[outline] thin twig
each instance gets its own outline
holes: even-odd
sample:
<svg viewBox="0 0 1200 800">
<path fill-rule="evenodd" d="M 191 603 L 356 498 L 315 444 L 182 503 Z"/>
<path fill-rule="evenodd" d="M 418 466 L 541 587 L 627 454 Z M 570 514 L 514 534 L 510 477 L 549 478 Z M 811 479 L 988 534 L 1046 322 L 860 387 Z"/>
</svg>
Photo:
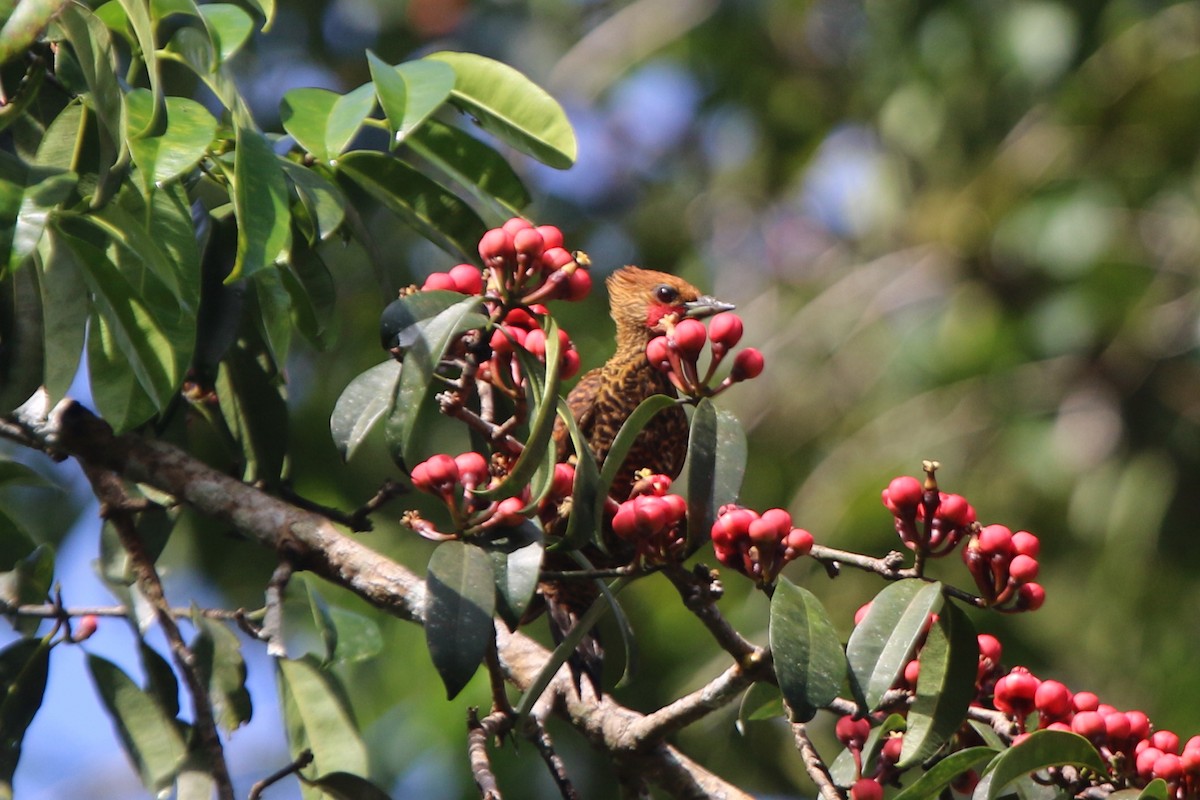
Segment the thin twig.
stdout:
<svg viewBox="0 0 1200 800">
<path fill-rule="evenodd" d="M 579 796 L 566 772 L 565 765 L 554 748 L 553 743 L 540 718 L 535 715 L 530 715 L 526 738 L 532 742 L 546 765 L 563 800 L 578 800 Z"/>
<path fill-rule="evenodd" d="M 512 455 L 519 455 L 524 449 L 524 445 L 509 432 L 517 423 L 517 416 L 512 417 L 503 424 L 496 424 L 485 419 L 463 404 L 460 398 L 454 392 L 442 392 L 436 397 L 442 414 L 458 419 L 483 434 L 494 444 L 501 446 Z"/>
<path fill-rule="evenodd" d="M 770 661 L 764 650 L 755 668 L 746 669 L 740 664 L 735 664 L 703 687 L 645 716 L 629 729 L 630 738 L 640 747 L 656 744 L 669 736 L 730 703 L 755 681 L 765 679 L 771 674 Z"/>
<path fill-rule="evenodd" d="M 887 580 L 900 580 L 913 578 L 931 582 L 936 580 L 920 573 L 915 567 L 901 568 L 906 558 L 900 551 L 892 551 L 883 557 L 878 558 L 814 544 L 810 552 L 811 557 L 826 566 L 831 577 L 836 577 L 842 564 L 876 574 Z M 982 598 L 953 586 L 944 583 L 942 593 L 979 608 L 986 608 L 987 604 Z"/>
<path fill-rule="evenodd" d="M 8 607 L 0 600 L 0 614 L 7 616 L 39 618 L 77 618 L 85 616 L 108 617 L 127 617 L 131 609 L 123 605 L 95 606 L 75 606 L 69 607 L 56 603 L 30 604 Z M 177 607 L 167 609 L 171 616 L 177 619 L 189 619 L 195 614 L 211 619 L 233 621 L 250 616 L 242 609 L 232 610 L 211 608 L 197 609 Z"/>
<path fill-rule="evenodd" d="M 259 800 L 264 790 L 275 783 L 292 774 L 298 773 L 302 769 L 309 765 L 315 759 L 310 749 L 304 749 L 295 761 L 257 782 L 252 787 L 247 800 Z"/>
<path fill-rule="evenodd" d="M 815 748 L 807 733 L 805 723 L 793 723 L 792 728 L 797 747 L 807 772 L 819 790 L 821 797 L 825 800 L 844 800 L 842 795 L 834 784 L 827 767 Z"/>
<path fill-rule="evenodd" d="M 737 663 L 748 669 L 756 665 L 763 657 L 763 651 L 740 634 L 723 616 L 717 608 L 715 602 L 721 595 L 720 586 L 715 573 L 699 566 L 691 573 L 680 566 L 673 565 L 663 569 L 664 573 L 676 587 L 685 605 L 709 630 L 719 645 L 734 658 Z"/>
<path fill-rule="evenodd" d="M 263 622 L 257 633 L 258 638 L 266 642 L 269 655 L 282 658 L 286 656 L 286 649 L 283 639 L 283 609 L 284 593 L 295 568 L 290 559 L 284 558 L 277 565 L 268 583 L 265 593 L 266 606 Z"/>
<path fill-rule="evenodd" d="M 487 740 L 490 734 L 483 722 L 478 718 L 477 709 L 471 708 L 468 712 L 468 754 L 471 770 L 476 784 L 480 791 L 481 800 L 501 800 L 502 796 L 490 763 L 490 758 L 487 751 Z"/>
</svg>

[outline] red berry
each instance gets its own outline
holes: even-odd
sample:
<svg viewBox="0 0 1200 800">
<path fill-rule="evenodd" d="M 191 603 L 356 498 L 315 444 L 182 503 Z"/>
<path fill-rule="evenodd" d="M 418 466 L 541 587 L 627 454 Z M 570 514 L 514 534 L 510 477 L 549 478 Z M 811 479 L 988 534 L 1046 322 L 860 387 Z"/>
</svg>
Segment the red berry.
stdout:
<svg viewBox="0 0 1200 800">
<path fill-rule="evenodd" d="M 1151 736 L 1149 740 L 1152 746 L 1156 747 L 1164 753 L 1178 753 L 1180 742 L 1178 735 L 1168 730 L 1155 731 Z M 1139 712 L 1127 712 L 1131 714 Z"/>
<path fill-rule="evenodd" d="M 414 469 L 412 475 L 414 486 L 422 490 L 443 494 L 448 493 L 458 481 L 459 475 L 458 467 L 453 457 L 445 454 L 438 454 L 431 457 Z M 421 475 L 427 485 L 418 485 L 418 471 L 424 468 Z"/>
<path fill-rule="evenodd" d="M 458 469 L 459 479 L 466 488 L 473 488 L 486 483 L 490 476 L 487 460 L 479 453 L 472 451 L 468 451 L 454 458 Z"/>
<path fill-rule="evenodd" d="M 1047 717 L 1059 719 L 1067 717 L 1072 711 L 1070 690 L 1063 684 L 1055 680 L 1045 680 L 1039 685 L 1035 694 L 1034 703 L 1039 713 Z"/>
<path fill-rule="evenodd" d="M 562 232 L 558 227 L 551 225 L 543 225 L 536 228 L 537 232 L 542 236 L 545 249 L 558 248 L 563 246 L 564 238 Z"/>
<path fill-rule="evenodd" d="M 542 253 L 541 257 L 542 267 L 545 272 L 552 272 L 574 262 L 575 259 L 571 253 L 562 247 L 548 248 Z"/>
<path fill-rule="evenodd" d="M 936 516 L 957 527 L 967 525 L 975 521 L 975 511 L 962 495 L 942 493 L 939 497 L 939 505 Z"/>
<path fill-rule="evenodd" d="M 710 322 L 709 335 L 714 344 L 719 344 L 727 349 L 735 346 L 742 337 L 743 333 L 743 322 L 739 316 L 731 312 L 721 312 L 714 316 Z"/>
<path fill-rule="evenodd" d="M 918 659 L 911 659 L 905 666 L 903 672 L 903 678 L 906 684 L 910 686 L 916 686 L 919 675 L 920 665 Z"/>
<path fill-rule="evenodd" d="M 496 266 L 514 258 L 516 253 L 512 234 L 500 227 L 486 232 L 481 239 L 478 247 L 479 253 L 485 264 L 489 266 Z"/>
<path fill-rule="evenodd" d="M 995 636 L 988 634 L 978 634 L 977 639 L 981 658 L 986 658 L 991 661 L 992 665 L 999 665 L 1002 652 L 1002 646 L 999 640 Z"/>
<path fill-rule="evenodd" d="M 1143 712 L 1139 710 L 1126 711 L 1126 716 L 1130 723 L 1130 738 L 1137 740 L 1144 740 L 1150 736 L 1151 725 L 1148 716 Z M 1178 747 L 1178 737 L 1168 731 L 1163 731 L 1173 737 L 1176 747 Z M 1171 752 L 1178 752 L 1178 750 L 1172 748 Z M 1168 750 L 1159 746 L 1165 752 Z"/>
<path fill-rule="evenodd" d="M 789 558 L 797 558 L 807 555 L 811 550 L 814 543 L 814 538 L 810 532 L 800 528 L 793 528 L 786 537 L 784 543 L 789 552 Z"/>
<path fill-rule="evenodd" d="M 493 511 L 491 519 L 493 524 L 514 527 L 519 525 L 525 521 L 526 517 L 521 513 L 525 505 L 525 501 L 518 496 L 507 498 L 499 502 Z"/>
<path fill-rule="evenodd" d="M 552 481 L 551 496 L 559 498 L 564 498 L 571 494 L 573 490 L 575 473 L 575 469 L 573 465 L 566 463 L 559 463 L 555 465 L 555 471 Z"/>
<path fill-rule="evenodd" d="M 857 609 L 854 616 L 854 623 L 857 627 L 865 619 L 871 608 L 873 602 L 869 601 Z"/>
<path fill-rule="evenodd" d="M 921 502 L 923 495 L 923 488 L 919 480 L 910 476 L 902 476 L 893 479 L 883 493 L 883 501 L 888 508 L 897 510 L 906 509 L 915 509 Z"/>
<path fill-rule="evenodd" d="M 718 516 L 711 529 L 711 537 L 714 543 L 728 544 L 741 539 L 746 538 L 749 526 L 758 517 L 755 512 L 739 507 L 735 507 Z"/>
<path fill-rule="evenodd" d="M 483 289 L 482 274 L 478 268 L 469 264 L 461 264 L 451 268 L 448 274 L 453 281 L 456 291 L 469 295 L 480 294 Z"/>
<path fill-rule="evenodd" d="M 1200 749 L 1185 748 L 1181 756 L 1181 765 L 1184 771 L 1190 776 L 1194 777 L 1200 774 Z"/>
<path fill-rule="evenodd" d="M 1129 720 L 1123 712 L 1114 711 L 1104 716 L 1105 727 L 1108 739 L 1113 742 L 1122 742 L 1129 738 L 1131 726 Z"/>
<path fill-rule="evenodd" d="M 1037 561 L 1028 555 L 1020 554 L 1014 557 L 1010 563 L 1009 568 L 1009 573 L 1012 579 L 1019 583 L 1028 583 L 1032 581 L 1037 577 L 1039 566 Z"/>
<path fill-rule="evenodd" d="M 502 225 L 502 229 L 514 236 L 518 231 L 533 227 L 531 222 L 521 217 L 513 217 L 508 220 Z"/>
<path fill-rule="evenodd" d="M 647 345 L 646 353 L 647 359 L 651 365 L 657 369 L 664 372 L 670 371 L 671 367 L 669 356 L 669 346 L 667 342 L 667 338 L 663 336 L 652 338 Z"/>
<path fill-rule="evenodd" d="M 423 291 L 441 290 L 458 291 L 457 285 L 451 274 L 440 272 L 434 272 L 427 276 L 422 286 Z"/>
<path fill-rule="evenodd" d="M 870 733 L 870 721 L 866 718 L 854 719 L 851 715 L 841 716 L 835 726 L 835 734 L 839 741 L 846 747 L 860 750 Z"/>
<path fill-rule="evenodd" d="M 1072 704 L 1076 712 L 1091 711 L 1096 711 L 1100 705 L 1098 696 L 1091 692 L 1084 691 L 1074 693 L 1072 700 Z"/>
<path fill-rule="evenodd" d="M 707 332 L 703 324 L 699 320 L 691 319 L 683 319 L 675 328 L 673 336 L 674 341 L 682 356 L 690 361 L 694 361 L 702 351 L 707 340 Z"/>
<path fill-rule="evenodd" d="M 1154 763 L 1152 771 L 1155 777 L 1163 779 L 1169 783 L 1177 780 L 1183 776 L 1183 763 L 1180 757 L 1174 754 L 1167 753 L 1160 756 Z"/>
<path fill-rule="evenodd" d="M 1017 667 L 997 681 L 994 690 L 994 704 L 997 709 L 1005 713 L 1020 717 L 1026 716 L 1034 707 L 1034 699 L 1041 681 L 1026 670 Z"/>
<path fill-rule="evenodd" d="M 560 378 L 567 379 L 572 377 L 579 372 L 581 362 L 578 352 L 573 347 L 563 352 L 560 365 Z"/>
<path fill-rule="evenodd" d="M 1018 607 L 1024 610 L 1035 611 L 1043 605 L 1045 600 L 1045 592 L 1042 586 L 1036 583 L 1027 583 L 1020 586 L 1018 590 Z"/>
<path fill-rule="evenodd" d="M 1036 558 L 1039 553 L 1040 547 L 1040 542 L 1037 536 L 1027 531 L 1018 531 L 1013 534 L 1012 542 L 1015 553 L 1021 554 Z"/>
<path fill-rule="evenodd" d="M 544 360 L 546 353 L 546 343 L 545 332 L 538 327 L 528 332 L 525 338 L 524 345 L 525 349 L 538 358 Z"/>
<path fill-rule="evenodd" d="M 1012 551 L 1012 532 L 1004 525 L 992 524 L 981 529 L 978 535 L 978 546 L 980 551 L 986 555 L 1009 555 Z"/>
<path fill-rule="evenodd" d="M 887 738 L 880 751 L 880 758 L 891 764 L 895 764 L 900 760 L 903 744 L 903 736 L 899 735 L 894 735 Z"/>
<path fill-rule="evenodd" d="M 882 800 L 883 796 L 883 789 L 880 783 L 874 779 L 866 778 L 862 778 L 855 783 L 850 792 L 850 796 L 851 800 Z"/>
<path fill-rule="evenodd" d="M 791 528 L 791 516 L 786 510 L 775 508 L 763 512 L 760 518 L 750 523 L 748 530 L 750 540 L 759 543 L 776 543 L 782 541 L 788 534 Z"/>
<path fill-rule="evenodd" d="M 543 237 L 535 228 L 524 228 L 513 233 L 513 244 L 514 248 L 518 254 L 526 255 L 532 257 L 537 257 L 542 254 L 544 247 Z"/>
<path fill-rule="evenodd" d="M 582 300 L 590 293 L 593 283 L 592 277 L 588 271 L 581 269 L 577 269 L 568 276 L 566 287 L 565 299 L 569 301 L 576 302 Z"/>
<path fill-rule="evenodd" d="M 1135 769 L 1139 776 L 1147 780 L 1152 779 L 1154 775 L 1154 764 L 1164 753 L 1158 749 L 1153 747 L 1147 747 L 1137 754 L 1135 760 Z"/>
<path fill-rule="evenodd" d="M 763 371 L 765 364 L 764 359 L 760 351 L 755 348 L 747 348 L 737 353 L 734 360 L 730 375 L 731 381 L 738 382 L 758 377 Z"/>
<path fill-rule="evenodd" d="M 673 494 L 665 494 L 661 498 L 668 511 L 668 524 L 672 524 L 685 518 L 687 510 L 687 501 L 679 495 Z"/>
<path fill-rule="evenodd" d="M 1072 730 L 1076 733 L 1094 742 L 1098 741 L 1106 735 L 1107 730 L 1104 717 L 1096 711 L 1081 711 L 1076 713 L 1071 722 Z"/>
</svg>

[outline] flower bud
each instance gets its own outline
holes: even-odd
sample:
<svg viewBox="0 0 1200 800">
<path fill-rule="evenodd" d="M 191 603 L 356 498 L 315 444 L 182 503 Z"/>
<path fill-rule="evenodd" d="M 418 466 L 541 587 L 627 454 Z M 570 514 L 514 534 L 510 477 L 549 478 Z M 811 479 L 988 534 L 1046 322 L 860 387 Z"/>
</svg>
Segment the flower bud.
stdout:
<svg viewBox="0 0 1200 800">
<path fill-rule="evenodd" d="M 683 357 L 690 361 L 695 361 L 702 351 L 707 340 L 707 332 L 703 324 L 697 319 L 684 319 L 676 325 L 673 335 L 674 342 Z"/>
<path fill-rule="evenodd" d="M 422 291 L 432 291 L 439 290 L 458 291 L 457 285 L 452 276 L 447 273 L 441 272 L 434 272 L 427 276 L 422 286 Z"/>
<path fill-rule="evenodd" d="M 741 340 L 743 333 L 743 322 L 737 314 L 730 312 L 722 312 L 715 315 L 710 322 L 709 335 L 714 345 L 720 345 L 727 349 L 734 347 Z"/>
<path fill-rule="evenodd" d="M 747 348 L 737 353 L 734 360 L 730 375 L 731 381 L 738 382 L 755 378 L 762 373 L 765 365 L 761 352 L 755 348 Z"/>
<path fill-rule="evenodd" d="M 452 268 L 448 274 L 453 281 L 455 290 L 466 295 L 472 295 L 481 294 L 483 289 L 482 275 L 478 268 L 469 264 L 459 264 Z"/>
<path fill-rule="evenodd" d="M 558 227 L 551 225 L 543 225 L 536 228 L 537 232 L 541 235 L 543 240 L 545 249 L 560 248 L 563 246 L 564 239 L 562 231 Z"/>
<path fill-rule="evenodd" d="M 514 258 L 516 253 L 512 234 L 502 228 L 495 228 L 486 232 L 480 240 L 478 247 L 479 254 L 487 266 L 498 266 Z"/>
</svg>

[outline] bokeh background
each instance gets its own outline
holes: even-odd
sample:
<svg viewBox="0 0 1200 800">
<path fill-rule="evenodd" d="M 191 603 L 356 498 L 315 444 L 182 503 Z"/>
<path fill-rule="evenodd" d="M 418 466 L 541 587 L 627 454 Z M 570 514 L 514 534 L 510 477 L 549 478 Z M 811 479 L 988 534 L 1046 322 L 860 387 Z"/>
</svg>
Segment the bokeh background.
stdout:
<svg viewBox="0 0 1200 800">
<path fill-rule="evenodd" d="M 785 507 L 824 544 L 882 555 L 897 545 L 878 492 L 897 474 L 919 474 L 922 458 L 940 460 L 942 488 L 966 495 L 984 520 L 1035 531 L 1042 539 L 1046 605 L 1033 615 L 975 615 L 979 628 L 1002 636 L 1006 661 L 1090 691 L 1121 709 L 1139 708 L 1185 738 L 1200 731 L 1200 282 L 1200 3 L 1141 0 L 690 0 L 475 2 L 464 0 L 282 2 L 274 29 L 240 57 L 241 83 L 263 128 L 278 130 L 278 98 L 297 85 L 349 90 L 368 80 L 365 48 L 394 63 L 440 49 L 470 50 L 504 60 L 546 87 L 567 109 L 580 139 L 578 166 L 560 173 L 512 156 L 536 197 L 531 217 L 564 228 L 569 246 L 588 250 L 599 274 L 627 262 L 680 273 L 736 304 L 769 366 L 761 379 L 724 394 L 720 403 L 741 417 L 751 440 L 744 503 Z M 454 264 L 450 257 L 398 230 L 378 230 L 388 257 L 382 284 L 361 251 L 328 245 L 340 289 L 336 338 L 329 352 L 297 351 L 290 366 L 291 472 L 299 492 L 346 509 L 362 503 L 395 470 L 378 442 L 343 466 L 328 436 L 327 418 L 342 386 L 378 360 L 377 314 L 396 288 Z M 383 655 L 340 668 L 371 746 L 379 782 L 400 797 L 474 797 L 464 754 L 464 708 L 488 698 L 480 682 L 448 704 L 415 627 L 382 619 Z M 18 779 L 19 797 L 139 797 L 76 655 L 57 654 L 48 706 L 35 724 Z M 617 696 L 646 711 L 702 684 L 726 664 L 663 581 L 648 580 L 626 595 L 641 648 L 636 679 Z M 197 521 L 185 520 L 163 557 L 174 601 L 256 607 L 271 566 L 267 555 Z M 679 737 L 685 752 L 757 794 L 784 797 L 812 795 L 784 726 L 761 722 L 738 735 L 732 708 Z M 229 743 L 241 788 L 285 761 L 269 661 L 247 643 L 257 719 Z M 78 499 L 81 517 L 64 546 L 60 579 L 69 604 L 106 600 L 87 566 L 96 553 L 96 511 Z M 788 575 L 816 592 L 846 635 L 855 609 L 882 587 L 875 579 L 796 565 Z M 589 367 L 606 358 L 611 334 L 602 293 L 562 317 Z M 557 739 L 585 797 L 610 796 L 612 778 L 579 739 L 559 729 Z M 514 796 L 555 796 L 531 751 L 498 753 L 501 784 L 519 787 Z M 765 642 L 766 602 L 729 574 L 724 609 L 742 629 Z M 419 569 L 431 549 L 395 527 L 396 503 L 367 540 Z M 126 633 L 108 627 L 87 646 L 135 670 Z M 66 513 L 41 518 L 43 536 L 59 541 L 71 525 Z M 969 580 L 955 555 L 933 570 L 952 582 Z M 279 785 L 268 797 L 297 796 L 294 786 Z M 331 589 L 331 600 L 364 610 Z"/>
</svg>

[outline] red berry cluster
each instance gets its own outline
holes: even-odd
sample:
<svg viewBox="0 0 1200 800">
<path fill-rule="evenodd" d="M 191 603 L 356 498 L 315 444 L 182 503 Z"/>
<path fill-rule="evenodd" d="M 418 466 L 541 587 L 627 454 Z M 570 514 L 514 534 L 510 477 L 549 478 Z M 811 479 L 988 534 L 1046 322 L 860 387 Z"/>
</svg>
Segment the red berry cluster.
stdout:
<svg viewBox="0 0 1200 800">
<path fill-rule="evenodd" d="M 536 315 L 545 315 L 547 311 L 544 306 L 535 303 L 527 310 L 520 308 L 509 309 L 490 337 L 491 358 L 480 366 L 479 377 L 514 397 L 523 386 L 524 379 L 519 362 L 514 353 L 514 347 L 521 347 L 544 363 L 546 355 L 546 335 Z M 562 378 L 572 377 L 580 369 L 580 357 L 565 330 L 559 329 L 559 367 Z"/>
<path fill-rule="evenodd" d="M 458 264 L 447 272 L 435 272 L 428 275 L 422 287 L 422 291 L 439 290 L 446 290 L 458 292 L 467 295 L 478 295 L 483 293 L 483 279 L 482 274 L 478 267 L 470 264 Z"/>
<path fill-rule="evenodd" d="M 664 563 L 681 560 L 686 554 L 687 537 L 685 524 L 687 503 L 680 495 L 669 493 L 671 478 L 666 475 L 649 475 L 638 480 L 629 499 L 621 503 L 612 519 L 612 530 L 617 537 L 634 545 L 637 557 L 648 563 Z"/>
<path fill-rule="evenodd" d="M 1003 611 L 1031 611 L 1040 608 L 1045 598 L 1045 590 L 1033 580 L 1037 577 L 1039 567 L 1037 559 L 1039 540 L 1035 535 L 1026 531 L 1013 532 L 1003 525 L 994 524 L 983 527 L 974 534 L 963 549 L 962 556 L 980 591 L 980 595 L 987 605 Z"/>
<path fill-rule="evenodd" d="M 902 734 L 895 732 L 887 738 L 880 749 L 878 757 L 873 765 L 868 766 L 864 764 L 863 754 L 866 741 L 872 728 L 869 718 L 856 718 L 850 714 L 840 718 L 835 726 L 835 734 L 851 755 L 855 765 L 856 782 L 850 788 L 851 800 L 882 800 L 884 784 L 894 781 L 900 773 L 894 767 L 900 759 L 903 742 Z"/>
<path fill-rule="evenodd" d="M 809 553 L 814 543 L 812 535 L 807 531 L 793 526 L 791 516 L 785 509 L 773 508 L 760 514 L 732 503 L 720 508 L 711 530 L 711 536 L 716 557 L 721 563 L 752 578 L 761 586 L 772 585 L 786 564 Z"/>
<path fill-rule="evenodd" d="M 1121 785 L 1141 787 L 1158 777 L 1169 785 L 1168 797 L 1195 797 L 1200 790 L 1200 736 L 1193 736 L 1181 747 L 1180 736 L 1168 730 L 1154 731 L 1147 715 L 1139 710 L 1121 711 L 1103 702 L 1092 692 L 1082 691 L 1073 693 L 1060 681 L 1039 679 L 1023 667 L 1015 667 L 995 681 L 992 703 L 996 709 L 1013 717 L 1022 731 L 1013 741 L 1017 745 L 1028 733 L 1032 715 L 1037 714 L 1036 728 L 1073 732 L 1091 741 L 1110 768 L 1109 779 Z"/>
<path fill-rule="evenodd" d="M 903 476 L 893 479 L 881 494 L 882 502 L 895 517 L 895 528 L 905 546 L 915 551 L 919 550 L 931 557 L 941 557 L 952 551 L 976 521 L 976 511 L 962 496 L 939 491 L 931 468 L 923 485 L 916 477 Z"/>
<path fill-rule="evenodd" d="M 582 300 L 591 291 L 592 279 L 587 269 L 591 264 L 584 254 L 568 252 L 563 246 L 563 235 L 560 229 L 550 225 L 536 226 L 521 217 L 514 217 L 499 227 L 487 231 L 480 240 L 478 250 L 487 272 L 487 291 L 506 301 L 514 300 L 526 304 L 555 299 Z"/>
<path fill-rule="evenodd" d="M 709 385 L 719 364 L 743 336 L 743 323 L 739 316 L 731 312 L 722 312 L 714 315 L 707 330 L 699 319 L 687 318 L 674 323 L 666 322 L 667 332 L 650 340 L 647 346 L 647 359 L 658 369 L 668 375 L 673 385 L 685 396 L 713 396 L 735 383 L 757 377 L 764 369 L 764 360 L 761 352 L 754 348 L 746 348 L 736 354 L 729 375 L 714 388 Z M 710 359 L 702 378 L 698 362 L 706 344 L 710 344 Z"/>
</svg>

